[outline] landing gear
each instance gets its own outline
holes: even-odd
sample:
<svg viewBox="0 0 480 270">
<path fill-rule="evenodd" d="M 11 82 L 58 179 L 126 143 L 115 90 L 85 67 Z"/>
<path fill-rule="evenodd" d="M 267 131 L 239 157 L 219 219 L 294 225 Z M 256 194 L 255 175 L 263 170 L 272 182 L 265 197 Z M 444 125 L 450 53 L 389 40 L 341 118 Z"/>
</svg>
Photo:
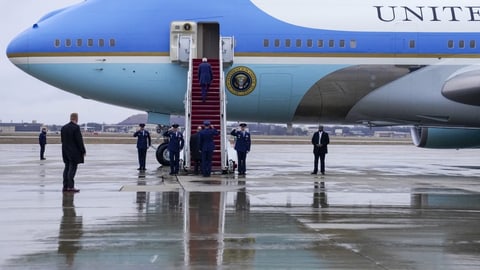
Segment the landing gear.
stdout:
<svg viewBox="0 0 480 270">
<path fill-rule="evenodd" d="M 168 143 L 164 143 L 159 146 L 158 147 L 156 151 L 156 158 L 159 163 L 164 166 L 170 166 L 169 155 L 168 147 Z"/>
</svg>

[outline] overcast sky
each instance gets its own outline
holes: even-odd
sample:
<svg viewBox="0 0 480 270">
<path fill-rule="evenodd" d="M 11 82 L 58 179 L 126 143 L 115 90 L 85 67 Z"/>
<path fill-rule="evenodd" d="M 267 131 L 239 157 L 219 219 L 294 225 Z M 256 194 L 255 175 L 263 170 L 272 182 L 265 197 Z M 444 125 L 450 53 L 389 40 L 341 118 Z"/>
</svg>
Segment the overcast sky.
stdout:
<svg viewBox="0 0 480 270">
<path fill-rule="evenodd" d="M 51 124 L 65 124 L 69 119 L 70 112 L 79 112 L 79 122 L 118 123 L 131 115 L 145 112 L 124 108 L 84 99 L 51 86 L 32 77 L 14 66 L 8 59 L 5 52 L 9 41 L 25 29 L 31 27 L 40 17 L 49 12 L 73 4 L 81 2 L 83 0 L 0 0 L 0 121 L 4 123 L 11 122 L 30 122 L 35 119 L 38 123 Z"/>
</svg>

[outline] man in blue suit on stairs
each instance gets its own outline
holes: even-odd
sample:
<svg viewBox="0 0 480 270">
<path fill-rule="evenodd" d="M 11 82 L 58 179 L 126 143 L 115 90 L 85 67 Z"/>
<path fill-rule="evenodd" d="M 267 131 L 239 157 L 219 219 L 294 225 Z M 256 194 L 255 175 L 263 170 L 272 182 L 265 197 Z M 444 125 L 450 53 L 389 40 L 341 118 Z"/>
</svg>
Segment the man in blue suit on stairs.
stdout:
<svg viewBox="0 0 480 270">
<path fill-rule="evenodd" d="M 213 79 L 213 75 L 211 65 L 207 62 L 207 58 L 204 57 L 198 67 L 198 79 L 200 83 L 202 94 L 202 101 L 205 102 L 207 97 L 207 95 L 211 82 Z"/>
</svg>

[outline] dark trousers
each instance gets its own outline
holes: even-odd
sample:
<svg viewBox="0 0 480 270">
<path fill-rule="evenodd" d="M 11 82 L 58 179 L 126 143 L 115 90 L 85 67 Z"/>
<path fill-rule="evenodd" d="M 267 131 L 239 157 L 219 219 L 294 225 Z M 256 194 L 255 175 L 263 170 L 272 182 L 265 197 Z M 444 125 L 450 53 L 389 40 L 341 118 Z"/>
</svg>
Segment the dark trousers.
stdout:
<svg viewBox="0 0 480 270">
<path fill-rule="evenodd" d="M 40 144 L 40 159 L 44 159 L 45 148 L 45 144 Z"/>
<path fill-rule="evenodd" d="M 64 189 L 69 188 L 74 188 L 74 179 L 77 169 L 78 165 L 79 164 L 68 161 L 64 163 L 65 165 L 65 167 L 63 173 L 63 187 Z"/>
<path fill-rule="evenodd" d="M 138 154 L 139 168 L 141 169 L 145 169 L 146 164 L 146 160 L 147 148 L 138 148 Z"/>
<path fill-rule="evenodd" d="M 237 151 L 238 169 L 239 174 L 244 174 L 246 171 L 246 160 L 247 152 L 245 152 Z"/>
<path fill-rule="evenodd" d="M 194 174 L 198 174 L 200 170 L 201 163 L 201 159 L 195 159 L 194 162 Z"/>
<path fill-rule="evenodd" d="M 174 174 L 178 174 L 179 170 L 179 159 L 180 153 L 178 152 L 169 151 L 170 167 L 170 173 Z"/>
<path fill-rule="evenodd" d="M 213 151 L 202 151 L 202 160 L 201 164 L 202 170 L 202 175 L 205 176 L 209 176 L 211 175 L 211 171 L 212 161 Z"/>
<path fill-rule="evenodd" d="M 315 153 L 314 156 L 314 168 L 313 173 L 317 173 L 318 171 L 318 162 L 320 158 L 320 172 L 323 173 L 325 172 L 325 157 L 326 153 Z"/>
<path fill-rule="evenodd" d="M 204 102 L 206 101 L 207 95 L 209 88 L 210 84 L 201 84 L 201 89 L 203 103 Z"/>
</svg>

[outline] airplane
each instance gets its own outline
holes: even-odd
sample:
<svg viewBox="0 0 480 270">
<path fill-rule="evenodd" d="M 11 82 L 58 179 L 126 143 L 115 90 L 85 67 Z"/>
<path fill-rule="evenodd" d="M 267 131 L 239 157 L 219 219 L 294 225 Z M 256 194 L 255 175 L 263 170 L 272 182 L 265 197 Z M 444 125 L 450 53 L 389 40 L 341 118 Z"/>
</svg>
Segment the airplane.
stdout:
<svg viewBox="0 0 480 270">
<path fill-rule="evenodd" d="M 168 124 L 170 114 L 183 114 L 188 71 L 183 60 L 186 52 L 182 37 L 190 37 L 189 50 L 197 58 L 217 59 L 221 49 L 224 70 L 228 120 L 252 122 L 361 124 L 373 126 L 411 125 L 414 145 L 428 148 L 476 148 L 480 146 L 480 33 L 480 2 L 471 0 L 441 1 L 376 0 L 368 1 L 344 0 L 232 0 L 228 1 L 208 0 L 141 0 L 86 0 L 74 5 L 48 13 L 10 42 L 6 53 L 11 62 L 28 74 L 65 91 L 90 99 L 148 112 L 148 123 Z"/>
</svg>

